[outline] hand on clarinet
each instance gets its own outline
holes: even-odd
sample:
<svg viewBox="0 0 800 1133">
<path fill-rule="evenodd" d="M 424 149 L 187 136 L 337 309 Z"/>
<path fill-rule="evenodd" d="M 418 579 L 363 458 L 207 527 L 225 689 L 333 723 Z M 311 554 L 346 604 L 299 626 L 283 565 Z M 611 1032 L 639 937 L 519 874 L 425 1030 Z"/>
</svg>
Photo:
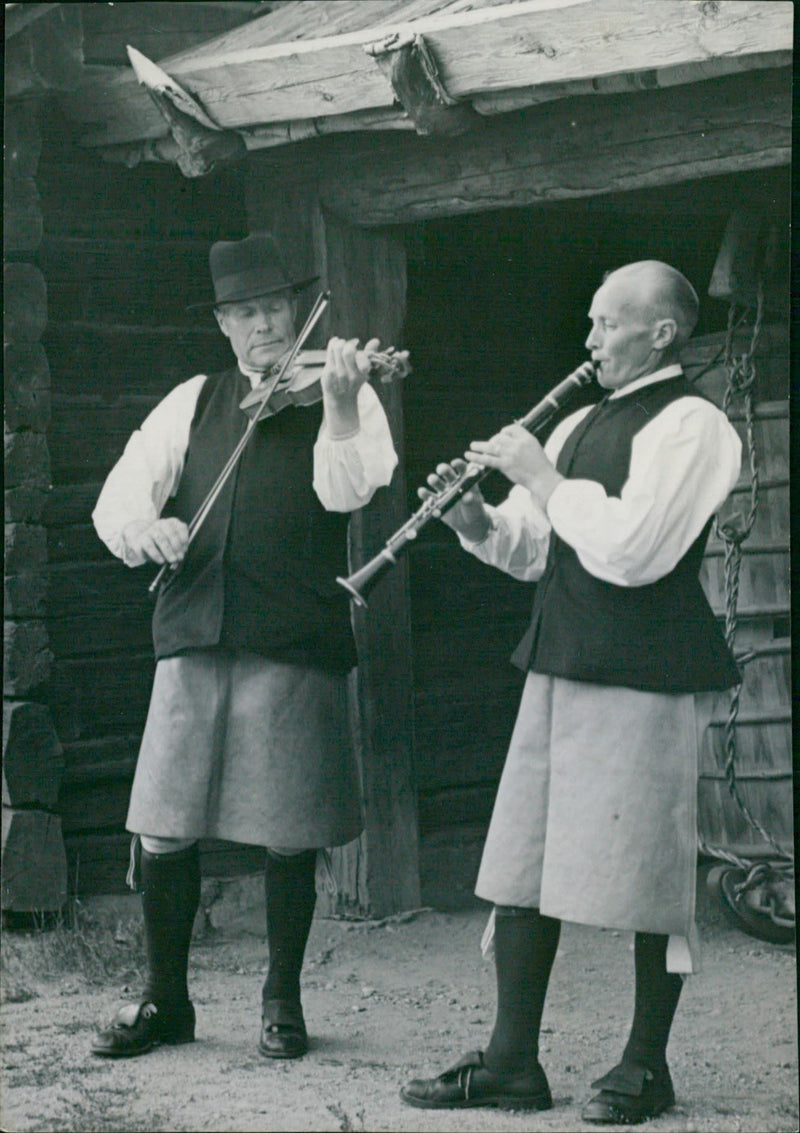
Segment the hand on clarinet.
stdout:
<svg viewBox="0 0 800 1133">
<path fill-rule="evenodd" d="M 526 487 L 543 508 L 556 486 L 563 478 L 555 469 L 548 459 L 539 441 L 521 425 L 515 423 L 505 427 L 488 441 L 473 441 L 465 456 L 471 463 L 500 471 L 512 482 Z"/>
<path fill-rule="evenodd" d="M 187 524 L 174 517 L 170 517 L 142 523 L 136 522 L 127 525 L 123 532 L 123 538 L 130 552 L 151 562 L 158 564 L 170 564 L 182 562 L 188 548 L 189 533 Z"/>
<path fill-rule="evenodd" d="M 476 485 L 462 495 L 461 499 L 444 513 L 434 512 L 443 522 L 471 542 L 480 542 L 488 533 L 491 523 L 482 494 Z M 455 458 L 451 464 L 443 463 L 437 465 L 436 472 L 431 474 L 427 478 L 428 487 L 420 487 L 417 494 L 424 502 L 434 498 L 448 486 L 457 480 L 467 467 L 465 460 Z"/>
</svg>

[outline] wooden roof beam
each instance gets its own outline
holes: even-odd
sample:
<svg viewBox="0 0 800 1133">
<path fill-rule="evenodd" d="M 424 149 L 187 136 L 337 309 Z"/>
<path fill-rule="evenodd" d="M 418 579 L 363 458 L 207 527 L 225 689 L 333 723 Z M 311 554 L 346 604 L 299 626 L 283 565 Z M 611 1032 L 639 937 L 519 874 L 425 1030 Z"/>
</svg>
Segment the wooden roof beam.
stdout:
<svg viewBox="0 0 800 1133">
<path fill-rule="evenodd" d="M 359 225 L 381 226 L 642 189 L 757 168 L 763 169 L 792 163 L 792 71 L 788 68 L 760 74 L 731 76 L 705 83 L 631 95 L 610 95 L 607 101 L 577 97 L 496 120 L 492 129 L 450 138 L 431 138 L 422 149 L 413 137 L 374 138 L 342 146 L 334 137 L 318 143 L 274 150 L 251 159 L 250 175 L 283 184 L 288 181 L 316 186 L 322 203 L 331 213 Z"/>
<path fill-rule="evenodd" d="M 793 4 L 788 0 L 663 0 L 644 4 L 639 0 L 521 0 L 508 3 L 426 17 L 415 21 L 315 39 L 247 46 L 258 41 L 260 28 L 268 29 L 269 14 L 202 46 L 161 61 L 166 70 L 196 98 L 221 127 L 230 129 L 390 107 L 395 97 L 390 83 L 366 48 L 392 35 L 421 35 L 435 57 L 442 86 L 456 100 L 512 89 L 676 66 L 704 63 L 715 57 L 743 58 L 792 50 Z M 67 117 L 88 127 L 84 144 L 102 146 L 163 136 L 163 120 L 130 74 L 87 84 L 61 98 Z"/>
</svg>

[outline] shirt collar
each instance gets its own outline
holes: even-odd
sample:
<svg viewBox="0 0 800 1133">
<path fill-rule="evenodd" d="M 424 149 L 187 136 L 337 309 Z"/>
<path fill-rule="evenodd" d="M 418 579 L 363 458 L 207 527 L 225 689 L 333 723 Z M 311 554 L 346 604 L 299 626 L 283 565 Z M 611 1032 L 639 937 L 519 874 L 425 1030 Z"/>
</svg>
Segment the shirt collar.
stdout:
<svg viewBox="0 0 800 1133">
<path fill-rule="evenodd" d="M 609 400 L 625 396 L 653 383 L 682 375 L 683 371 L 679 362 L 662 368 L 633 381 L 621 389 L 617 389 L 609 394 Z"/>
<path fill-rule="evenodd" d="M 250 382 L 252 389 L 255 389 L 264 379 L 267 373 L 243 366 L 239 361 L 238 366 L 239 370 Z"/>
</svg>

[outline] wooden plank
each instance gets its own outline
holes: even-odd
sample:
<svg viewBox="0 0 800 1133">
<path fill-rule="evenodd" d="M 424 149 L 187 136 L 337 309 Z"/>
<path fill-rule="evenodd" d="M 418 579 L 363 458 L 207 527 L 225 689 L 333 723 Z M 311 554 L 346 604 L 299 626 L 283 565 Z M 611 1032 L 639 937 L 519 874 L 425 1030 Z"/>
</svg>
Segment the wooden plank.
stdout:
<svg viewBox="0 0 800 1133">
<path fill-rule="evenodd" d="M 55 726 L 63 744 L 100 739 L 121 733 L 140 734 L 146 718 L 154 670 L 154 661 L 151 649 L 114 656 L 92 657 L 76 660 L 58 657 L 53 663 L 50 687 L 49 704 Z"/>
<path fill-rule="evenodd" d="M 3 742 L 2 802 L 5 807 L 36 806 L 44 808 L 54 808 L 57 799 L 64 764 L 62 747 L 56 734 L 48 707 L 41 703 L 20 701 L 3 701 Z"/>
<path fill-rule="evenodd" d="M 364 48 L 398 34 L 423 34 L 436 59 L 444 86 L 452 98 L 464 98 L 475 93 L 705 61 L 712 56 L 739 56 L 792 49 L 792 4 L 778 0 L 768 5 L 747 0 L 721 0 L 712 7 L 670 0 L 644 6 L 636 0 L 522 0 L 518 3 L 424 17 L 412 22 L 379 25 L 331 37 L 256 46 L 260 20 L 230 36 L 161 61 L 164 69 L 202 103 L 209 116 L 223 128 L 241 128 L 253 124 L 347 113 L 392 104 L 392 88 Z M 165 132 L 160 116 L 130 74 L 86 85 L 63 99 L 69 119 L 95 127 L 84 141 L 103 145 L 161 136 Z"/>
<path fill-rule="evenodd" d="M 728 787 L 724 781 L 704 779 L 700 781 L 698 793 L 698 828 L 701 836 L 708 844 L 726 846 L 740 844 L 743 848 L 752 844 L 760 845 L 764 842 L 751 826 L 730 795 Z M 782 843 L 792 844 L 793 834 L 792 793 L 783 781 L 750 781 L 741 783 L 741 796 L 754 815 L 771 835 Z"/>
<path fill-rule="evenodd" d="M 598 99 L 573 99 L 521 113 L 493 123 L 493 128 L 455 138 L 419 139 L 400 133 L 389 141 L 376 135 L 367 141 L 327 137 L 251 158 L 251 175 L 277 185 L 294 179 L 318 186 L 323 204 L 340 216 L 362 225 L 385 225 L 667 185 L 708 176 L 791 164 L 791 72 L 777 70 L 666 90 Z"/>
<path fill-rule="evenodd" d="M 1 905 L 3 910 L 21 912 L 60 910 L 67 897 L 66 872 L 66 861 L 60 820 L 57 816 L 41 810 L 25 810 L 13 809 L 4 805 L 2 809 L 2 870 Z"/>
</svg>

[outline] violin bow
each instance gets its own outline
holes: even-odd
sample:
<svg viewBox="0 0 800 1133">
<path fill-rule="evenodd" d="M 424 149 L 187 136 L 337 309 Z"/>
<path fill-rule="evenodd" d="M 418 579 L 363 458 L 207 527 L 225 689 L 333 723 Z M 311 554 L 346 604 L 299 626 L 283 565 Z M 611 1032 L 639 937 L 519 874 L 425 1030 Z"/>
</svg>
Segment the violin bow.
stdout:
<svg viewBox="0 0 800 1133">
<path fill-rule="evenodd" d="M 328 304 L 331 296 L 330 290 L 319 294 L 297 339 L 285 357 L 276 375 L 264 384 L 264 389 L 258 400 L 260 407 L 249 420 L 247 427 L 205 499 L 188 525 L 188 536 L 187 552 L 212 507 L 234 470 L 261 417 L 262 412 L 269 398 L 288 370 Z M 176 571 L 181 564 L 177 563 L 164 563 L 148 588 L 151 594 L 156 590 L 168 570 Z"/>
</svg>

